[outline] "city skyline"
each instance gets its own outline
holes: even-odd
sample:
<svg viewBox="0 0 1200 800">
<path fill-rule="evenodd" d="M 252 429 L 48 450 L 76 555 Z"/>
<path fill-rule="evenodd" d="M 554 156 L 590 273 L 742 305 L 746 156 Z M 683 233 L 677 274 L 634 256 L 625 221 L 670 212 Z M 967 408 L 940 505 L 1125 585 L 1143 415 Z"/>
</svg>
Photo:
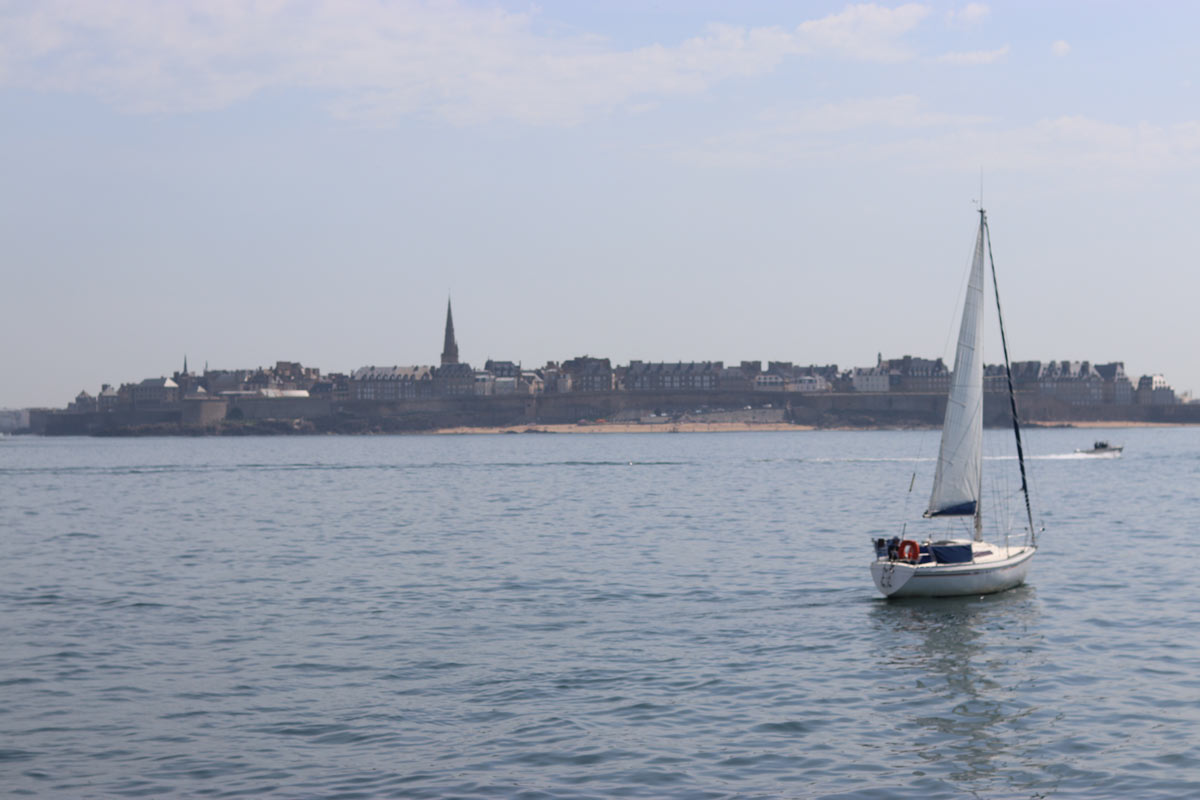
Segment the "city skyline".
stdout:
<svg viewBox="0 0 1200 800">
<path fill-rule="evenodd" d="M 950 359 L 956 310 L 973 240 L 981 168 L 1013 360 L 1089 355 L 1122 361 L 1136 374 L 1164 373 L 1179 392 L 1200 388 L 1200 367 L 1190 353 L 1200 281 L 1184 263 L 1198 238 L 1189 213 L 1200 197 L 1200 91 L 1190 37 L 1200 11 L 1187 7 L 954 3 L 664 3 L 649 11 L 634 3 L 313 3 L 218 7 L 126 1 L 100 5 L 62 1 L 0 9 L 0 159 L 9 189 L 0 200 L 0 229 L 7 242 L 0 407 L 59 406 L 82 389 L 155 375 L 187 354 L 195 364 L 270 364 L 281 357 L 346 371 L 363 364 L 436 364 L 448 291 L 463 362 L 510 359 L 536 364 L 588 353 L 627 362 L 771 359 L 867 366 L 879 350 Z M 1000 360 L 993 319 L 985 358 Z"/>
<path fill-rule="evenodd" d="M 885 358 L 880 350 L 874 364 L 839 365 L 832 362 L 797 362 L 781 359 L 745 359 L 727 362 L 721 359 L 705 359 L 694 361 L 637 359 L 622 363 L 596 353 L 552 360 L 539 364 L 525 363 L 520 359 L 490 359 L 475 364 L 459 359 L 451 314 L 448 308 L 444 336 L 444 349 L 439 363 L 391 364 L 366 364 L 350 369 L 325 369 L 318 365 L 277 359 L 273 366 L 234 367 L 204 363 L 203 369 L 189 369 L 186 353 L 181 369 L 129 380 L 108 381 L 98 388 L 116 397 L 117 386 L 123 391 L 139 385 L 166 383 L 183 391 L 187 386 L 200 385 L 211 376 L 222 376 L 222 380 L 240 375 L 236 380 L 253 382 L 256 375 L 271 384 L 278 369 L 287 370 L 289 385 L 295 378 L 292 373 L 305 375 L 302 382 L 371 380 L 365 373 L 387 373 L 400 369 L 406 374 L 432 376 L 442 370 L 464 368 L 468 377 L 473 373 L 476 381 L 486 374 L 511 375 L 510 370 L 520 370 L 520 375 L 541 375 L 544 370 L 558 371 L 580 362 L 603 362 L 610 376 L 624 375 L 627 370 L 656 371 L 662 368 L 702 369 L 716 376 L 725 366 L 737 370 L 749 369 L 755 374 L 822 375 L 831 381 L 820 388 L 810 387 L 801 391 L 846 391 L 833 386 L 834 375 L 842 379 L 854 391 L 889 391 L 887 376 L 918 376 L 919 387 L 901 386 L 898 390 L 943 393 L 944 385 L 925 386 L 925 377 L 948 378 L 954 366 L 941 357 L 931 358 L 909 354 Z M 1131 389 L 1143 385 L 1168 390 L 1173 402 L 1191 403 L 1190 390 L 1178 397 L 1168 375 L 1125 370 L 1124 362 L 1083 359 L 1031 359 L 1012 362 L 1012 376 L 1021 384 L 1044 379 L 1074 381 L 1126 379 Z M 990 386 L 1005 375 L 1004 363 L 984 365 Z M 85 386 L 74 399 L 97 398 Z M 247 394 L 239 383 L 232 394 Z M 591 386 L 568 391 L 596 391 Z M 42 408 L 57 409 L 63 406 L 51 405 Z M 784 390 L 781 384 L 770 389 Z M 859 387 L 860 373 L 864 384 Z"/>
<path fill-rule="evenodd" d="M 785 422 L 817 426 L 931 425 L 942 421 L 953 376 L 944 361 L 906 355 L 863 368 L 751 361 L 728 365 L 720 361 L 611 363 L 610 359 L 584 356 L 532 368 L 509 361 L 488 361 L 479 369 L 459 361 L 449 308 L 441 365 L 366 365 L 347 373 L 323 372 L 316 366 L 286 361 L 255 369 L 207 368 L 201 373 L 183 369 L 166 376 L 104 386 L 95 396 L 83 390 L 66 408 L 0 412 L 0 431 L 64 435 L 210 435 L 260 433 L 370 433 L 469 428 L 488 430 L 538 423 L 576 425 L 611 421 L 655 425 L 685 416 L 736 425 Z M 1024 361 L 1006 365 L 982 365 L 983 397 L 992 396 L 991 424 L 1010 425 L 1008 390 L 1020 392 L 1021 417 L 1028 422 L 1059 424 L 1081 421 L 1184 423 L 1200 421 L 1200 406 L 1178 396 L 1162 375 L 1128 376 L 1121 362 Z"/>
</svg>

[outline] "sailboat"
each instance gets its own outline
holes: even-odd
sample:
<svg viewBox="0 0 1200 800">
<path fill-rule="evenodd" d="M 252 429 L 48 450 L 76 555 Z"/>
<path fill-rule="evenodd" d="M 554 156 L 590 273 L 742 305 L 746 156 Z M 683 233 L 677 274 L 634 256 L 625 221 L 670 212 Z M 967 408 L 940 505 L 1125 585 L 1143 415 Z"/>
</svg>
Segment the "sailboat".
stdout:
<svg viewBox="0 0 1200 800">
<path fill-rule="evenodd" d="M 876 588 L 888 598 L 979 595 L 1004 591 L 1024 582 L 1037 547 L 1017 408 L 986 214 L 980 207 L 980 221 L 964 305 L 933 487 L 925 519 L 947 518 L 967 535 L 928 536 L 922 541 L 904 537 L 907 524 L 899 537 L 874 539 L 876 559 L 870 566 Z M 983 331 L 985 275 L 985 245 L 989 259 L 1004 354 L 1008 394 L 1028 527 L 1022 544 L 1010 544 L 1008 532 L 1002 533 L 1002 542 L 985 542 L 982 491 L 983 444 Z"/>
</svg>

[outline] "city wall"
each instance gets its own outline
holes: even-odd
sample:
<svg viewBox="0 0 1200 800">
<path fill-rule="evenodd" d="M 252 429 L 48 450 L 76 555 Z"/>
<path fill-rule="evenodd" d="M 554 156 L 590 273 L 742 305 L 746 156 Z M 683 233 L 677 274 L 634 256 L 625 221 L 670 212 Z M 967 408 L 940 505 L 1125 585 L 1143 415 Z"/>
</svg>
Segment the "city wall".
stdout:
<svg viewBox="0 0 1200 800">
<path fill-rule="evenodd" d="M 644 419 L 655 413 L 660 416 L 711 416 L 749 407 L 783 409 L 785 419 L 796 424 L 824 427 L 937 426 L 943 422 L 947 398 L 942 394 L 717 391 L 699 392 L 578 392 L 532 396 L 473 396 L 392 403 L 335 403 L 334 412 L 369 419 L 389 419 L 401 429 L 415 430 L 459 426 L 508 426 L 524 424 L 569 424 L 583 421 Z M 1022 420 L 1044 424 L 1088 422 L 1200 423 L 1200 405 L 1111 405 L 1074 406 L 1037 393 L 1017 393 Z M 1011 424 L 1008 394 L 985 393 L 984 424 L 989 427 L 1005 427 Z"/>
<path fill-rule="evenodd" d="M 116 430 L 148 426 L 178 426 L 181 420 L 181 408 L 161 410 L 123 410 L 108 412 L 72 413 L 52 411 L 41 413 L 31 413 L 31 428 L 33 432 L 48 435 L 99 435 Z"/>
<path fill-rule="evenodd" d="M 670 419 L 717 420 L 736 414 L 749 421 L 754 417 L 745 409 L 773 409 L 773 418 L 816 427 L 911 427 L 940 425 L 945 413 L 946 395 L 906 393 L 817 393 L 718 391 L 610 392 L 488 396 L 471 395 L 391 402 L 353 401 L 334 402 L 321 398 L 212 398 L 188 400 L 171 409 L 82 413 L 55 412 L 30 418 L 34 431 L 54 435 L 103 435 L 117 433 L 169 434 L 174 426 L 182 432 L 319 432 L 353 433 L 418 431 L 456 427 L 502 427 L 529 424 L 570 424 L 599 421 L 660 422 Z M 1200 405 L 1069 405 L 1049 396 L 1031 392 L 1017 394 L 1022 421 L 1041 424 L 1112 422 L 1183 424 L 1200 423 Z M 990 428 L 1010 425 L 1008 395 L 990 392 L 985 394 L 984 423 Z M 289 427 L 255 428 L 253 422 L 288 421 Z"/>
</svg>

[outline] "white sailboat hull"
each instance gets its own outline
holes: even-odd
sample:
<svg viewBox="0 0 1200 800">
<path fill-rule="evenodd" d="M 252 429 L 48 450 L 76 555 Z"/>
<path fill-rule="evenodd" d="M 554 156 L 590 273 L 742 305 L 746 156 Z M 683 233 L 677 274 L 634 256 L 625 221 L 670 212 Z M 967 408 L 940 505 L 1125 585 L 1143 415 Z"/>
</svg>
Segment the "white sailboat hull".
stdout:
<svg viewBox="0 0 1200 800">
<path fill-rule="evenodd" d="M 871 572 L 876 586 L 883 595 L 890 598 L 915 597 L 934 597 L 988 594 L 1008 590 L 1023 583 L 1029 570 L 1036 547 L 991 548 L 998 557 L 964 563 L 950 564 L 929 563 L 917 565 L 895 560 L 879 559 L 871 564 Z"/>
</svg>

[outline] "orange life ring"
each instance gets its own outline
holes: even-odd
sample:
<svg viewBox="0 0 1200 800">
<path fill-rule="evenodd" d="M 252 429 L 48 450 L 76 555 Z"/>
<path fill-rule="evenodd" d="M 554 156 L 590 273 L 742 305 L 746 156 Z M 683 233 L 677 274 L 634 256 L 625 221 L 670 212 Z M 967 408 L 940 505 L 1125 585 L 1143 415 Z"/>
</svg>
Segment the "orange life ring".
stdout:
<svg viewBox="0 0 1200 800">
<path fill-rule="evenodd" d="M 899 545 L 898 556 L 900 560 L 915 562 L 919 560 L 920 554 L 920 549 L 918 543 L 913 540 L 902 540 Z"/>
</svg>

